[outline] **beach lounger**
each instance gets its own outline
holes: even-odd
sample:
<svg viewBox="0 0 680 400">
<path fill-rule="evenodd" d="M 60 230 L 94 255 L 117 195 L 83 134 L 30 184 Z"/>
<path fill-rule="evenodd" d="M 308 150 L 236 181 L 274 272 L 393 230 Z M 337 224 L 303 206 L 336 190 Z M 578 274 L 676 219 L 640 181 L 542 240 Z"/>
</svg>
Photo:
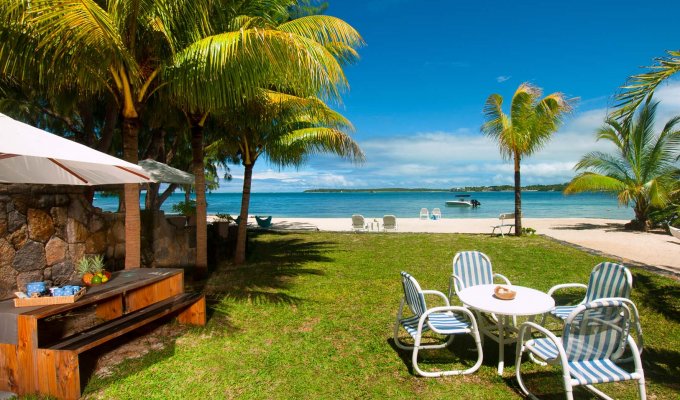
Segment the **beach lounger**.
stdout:
<svg viewBox="0 0 680 400">
<path fill-rule="evenodd" d="M 429 212 L 427 208 L 421 208 L 420 213 L 420 219 L 429 219 Z"/>
<path fill-rule="evenodd" d="M 397 231 L 397 220 L 395 215 L 385 215 L 383 218 L 383 230 L 387 232 L 388 231 Z"/>
<path fill-rule="evenodd" d="M 256 221 L 259 227 L 262 228 L 268 228 L 271 226 L 272 216 L 264 217 L 255 216 Z"/>
<path fill-rule="evenodd" d="M 399 349 L 412 350 L 412 363 L 414 371 L 419 375 L 427 377 L 438 377 L 473 373 L 481 366 L 483 355 L 480 335 L 474 315 L 466 307 L 451 306 L 447 298 L 443 293 L 433 290 L 422 290 L 415 278 L 405 272 L 401 272 L 404 295 L 400 303 L 394 328 L 394 342 Z M 474 339 L 478 355 L 476 363 L 471 367 L 464 370 L 430 371 L 423 371 L 418 364 L 418 354 L 421 349 L 439 349 L 447 347 L 453 340 L 454 336 L 459 334 L 470 334 Z M 426 339 L 426 344 L 421 343 L 423 332 L 432 331 L 441 335 L 449 336 L 445 342 L 432 344 L 430 338 Z M 425 295 L 432 295 L 440 298 L 445 306 L 428 308 L 425 299 Z M 398 335 L 401 327 L 412 337 L 414 342 L 412 346 L 402 342 Z M 408 316 L 402 315 L 406 308 L 411 311 Z"/>
<path fill-rule="evenodd" d="M 442 218 L 441 210 L 438 208 L 433 208 L 432 213 L 432 219 L 434 220 L 438 220 Z"/>
<path fill-rule="evenodd" d="M 493 230 L 492 231 L 492 235 L 495 234 L 496 229 L 500 229 L 501 236 L 505 236 L 504 235 L 503 229 L 507 227 L 508 229 L 507 234 L 509 234 L 515 226 L 514 221 L 515 217 L 515 213 L 503 213 L 499 215 L 500 224 L 492 226 Z M 511 224 L 505 221 L 512 221 Z"/>
<path fill-rule="evenodd" d="M 353 215 L 352 216 L 352 230 L 355 232 L 367 232 L 368 228 L 362 215 L 355 214 Z"/>
</svg>

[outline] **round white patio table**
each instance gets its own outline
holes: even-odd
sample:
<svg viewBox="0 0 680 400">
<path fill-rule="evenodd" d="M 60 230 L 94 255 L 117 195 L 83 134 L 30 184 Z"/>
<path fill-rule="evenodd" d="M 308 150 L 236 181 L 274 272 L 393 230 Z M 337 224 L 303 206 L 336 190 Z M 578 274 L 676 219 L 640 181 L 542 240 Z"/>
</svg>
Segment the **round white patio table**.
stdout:
<svg viewBox="0 0 680 400">
<path fill-rule="evenodd" d="M 511 300 L 503 300 L 494 296 L 494 289 L 499 285 L 495 284 L 487 284 L 468 287 L 458 292 L 458 296 L 464 304 L 478 312 L 478 324 L 483 333 L 499 343 L 499 353 L 498 374 L 502 375 L 504 364 L 504 345 L 517 340 L 505 338 L 505 330 L 516 331 L 515 323 L 511 324 L 508 317 L 513 317 L 526 316 L 531 320 L 536 316 L 547 312 L 554 308 L 555 303 L 552 297 L 540 291 L 526 287 L 513 285 L 502 285 L 516 292 L 515 298 Z M 491 313 L 501 317 L 492 316 L 496 323 L 497 335 L 487 328 L 486 319 L 479 312 Z"/>
</svg>

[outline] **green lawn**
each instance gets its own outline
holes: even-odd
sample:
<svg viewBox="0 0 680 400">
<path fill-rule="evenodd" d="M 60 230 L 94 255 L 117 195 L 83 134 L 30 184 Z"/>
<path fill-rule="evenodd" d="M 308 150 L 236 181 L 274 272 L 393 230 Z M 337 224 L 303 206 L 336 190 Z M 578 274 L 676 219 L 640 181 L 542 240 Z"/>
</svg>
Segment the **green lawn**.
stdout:
<svg viewBox="0 0 680 400">
<path fill-rule="evenodd" d="M 410 234 L 269 233 L 253 235 L 249 247 L 249 265 L 238 269 L 226 264 L 214 271 L 205 289 L 212 301 L 208 326 L 188 331 L 164 350 L 118 365 L 113 376 L 102 380 L 94 377 L 87 389 L 96 397 L 128 399 L 148 398 L 167 399 L 210 398 L 269 399 L 393 398 L 424 399 L 456 398 L 501 399 L 520 398 L 514 375 L 514 345 L 506 347 L 506 368 L 502 378 L 496 375 L 497 345 L 491 340 L 485 342 L 483 367 L 473 375 L 442 378 L 421 378 L 411 374 L 410 353 L 397 351 L 392 342 L 392 327 L 401 295 L 400 270 L 411 272 L 425 288 L 446 291 L 454 252 L 475 249 L 490 255 L 495 271 L 504 274 L 514 283 L 546 291 L 555 283 L 586 282 L 591 268 L 603 259 L 541 237 L 503 238 L 478 235 Z M 680 391 L 680 288 L 679 282 L 634 268 L 633 296 L 641 315 L 645 340 L 643 359 L 649 399 L 678 398 Z M 527 384 L 544 398 L 564 399 L 558 368 L 539 367 L 525 360 Z M 474 363 L 471 341 L 457 338 L 450 349 L 423 354 L 423 365 L 446 366 L 449 361 L 461 366 Z M 602 386 L 617 399 L 637 398 L 636 384 L 629 383 Z M 580 389 L 575 392 L 577 398 L 592 398 Z"/>
</svg>

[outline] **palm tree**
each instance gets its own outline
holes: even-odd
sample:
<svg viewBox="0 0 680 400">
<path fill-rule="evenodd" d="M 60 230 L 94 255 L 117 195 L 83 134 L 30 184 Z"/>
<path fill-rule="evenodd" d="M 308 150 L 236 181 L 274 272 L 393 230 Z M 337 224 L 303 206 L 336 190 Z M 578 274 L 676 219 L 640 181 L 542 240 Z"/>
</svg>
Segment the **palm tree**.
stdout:
<svg viewBox="0 0 680 400">
<path fill-rule="evenodd" d="M 680 121 L 680 115 L 670 119 L 658 135 L 654 133 L 654 123 L 656 110 L 658 103 L 647 99 L 637 114 L 637 118 L 630 116 L 621 122 L 610 117 L 606 122 L 606 126 L 597 131 L 596 138 L 611 142 L 616 148 L 615 153 L 592 152 L 584 156 L 575 167 L 577 171 L 584 171 L 571 180 L 564 192 L 568 194 L 589 191 L 600 191 L 616 193 L 620 204 L 625 205 L 633 204 L 635 219 L 626 227 L 647 231 L 650 226 L 648 218 L 652 208 L 661 208 L 669 204 L 673 190 L 677 189 L 678 170 L 675 159 L 680 153 L 680 131 L 676 130 L 676 126 Z"/>
<path fill-rule="evenodd" d="M 244 26 L 239 30 L 225 33 L 221 30 L 226 22 L 234 20 L 233 7 L 248 10 L 274 10 L 273 14 L 280 15 L 294 2 L 290 0 L 244 0 L 233 2 L 198 0 L 152 0 L 131 2 L 124 0 L 10 0 L 0 5 L 3 22 L 0 27 L 0 72 L 16 77 L 35 79 L 48 85 L 56 91 L 63 86 L 75 87 L 79 92 L 111 92 L 114 96 L 122 117 L 124 159 L 134 163 L 138 161 L 138 136 L 144 107 L 152 96 L 168 94 L 187 110 L 193 124 L 201 128 L 208 110 L 234 106 L 258 93 L 261 87 L 292 82 L 311 93 L 337 98 L 346 81 L 335 55 L 319 42 L 278 30 Z M 128 185 L 125 190 L 126 218 L 126 267 L 139 266 L 140 255 L 139 187 Z M 205 267 L 207 255 L 204 237 L 205 219 L 197 230 L 197 267 Z M 196 187 L 204 194 L 202 170 L 195 163 Z M 198 205 L 205 212 L 205 198 Z M 195 158 L 202 160 L 198 147 Z M 194 143 L 201 143 L 203 138 L 195 138 Z M 197 136 L 202 129 L 192 129 Z M 258 16 L 257 21 L 268 19 Z"/>
<path fill-rule="evenodd" d="M 668 57 L 656 59 L 657 64 L 648 68 L 648 72 L 630 77 L 628 83 L 623 87 L 624 91 L 616 97 L 619 102 L 617 105 L 618 109 L 613 115 L 619 118 L 625 118 L 631 116 L 644 100 L 652 97 L 656 88 L 662 83 L 680 71 L 680 51 L 667 51 Z"/>
<path fill-rule="evenodd" d="M 297 2 L 292 0 L 266 1 L 254 1 L 246 2 L 250 7 L 234 9 L 227 17 L 220 19 L 227 22 L 213 29 L 225 29 L 223 33 L 198 40 L 176 55 L 173 76 L 180 74 L 187 67 L 191 75 L 194 64 L 205 65 L 207 69 L 222 71 L 218 77 L 225 83 L 221 85 L 214 85 L 215 75 L 193 76 L 191 80 L 170 79 L 170 90 L 176 102 L 184 109 L 191 124 L 191 141 L 193 152 L 192 170 L 196 178 L 197 252 L 197 269 L 207 266 L 206 214 L 203 139 L 205 124 L 211 110 L 233 110 L 239 107 L 239 101 L 234 101 L 233 95 L 223 93 L 225 89 L 240 93 L 245 100 L 256 95 L 261 88 L 274 87 L 304 96 L 322 95 L 331 99 L 338 99 L 340 91 L 347 83 L 339 62 L 355 60 L 357 56 L 355 48 L 363 43 L 360 35 L 347 23 L 337 18 L 323 15 L 310 15 L 294 19 L 289 16 L 296 11 Z M 237 52 L 239 47 L 263 37 L 261 53 Z M 215 41 L 219 38 L 221 46 L 215 46 Z M 244 74 L 252 79 L 243 81 Z M 240 90 L 233 85 L 243 85 Z"/>
<path fill-rule="evenodd" d="M 270 163 L 280 167 L 287 166 L 300 166 L 314 153 L 333 153 L 360 163 L 364 158 L 363 152 L 345 131 L 353 129 L 351 123 L 340 114 L 330 109 L 319 98 L 303 98 L 275 92 L 266 92 L 259 100 L 251 102 L 239 112 L 223 116 L 222 120 L 225 128 L 230 130 L 225 138 L 218 144 L 220 152 L 234 162 L 240 162 L 245 167 L 239 230 L 234 262 L 238 265 L 245 261 L 246 228 L 253 172 L 256 161 L 262 157 L 266 157 Z"/>
<path fill-rule="evenodd" d="M 513 96 L 511 106 L 511 115 L 506 115 L 502 110 L 503 97 L 498 94 L 493 94 L 488 97 L 484 107 L 485 122 L 481 128 L 482 132 L 497 141 L 502 157 L 508 160 L 512 159 L 514 164 L 515 204 L 515 233 L 518 237 L 522 234 L 521 217 L 521 195 L 520 166 L 522 158 L 530 155 L 542 148 L 549 140 L 551 136 L 560 126 L 565 115 L 571 111 L 573 101 L 566 98 L 562 93 L 553 93 L 541 99 L 542 93 L 541 89 L 528 83 L 523 83 L 518 88 Z"/>
</svg>

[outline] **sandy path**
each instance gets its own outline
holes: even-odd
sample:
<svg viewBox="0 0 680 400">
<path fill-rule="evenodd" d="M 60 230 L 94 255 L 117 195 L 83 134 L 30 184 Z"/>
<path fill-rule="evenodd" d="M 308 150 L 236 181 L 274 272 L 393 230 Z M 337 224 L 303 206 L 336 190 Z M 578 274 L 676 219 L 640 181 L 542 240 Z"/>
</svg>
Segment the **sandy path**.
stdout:
<svg viewBox="0 0 680 400">
<path fill-rule="evenodd" d="M 578 218 L 557 218 L 553 219 L 537 218 L 524 218 L 523 226 L 535 228 L 538 234 L 544 234 L 553 238 L 607 254 L 626 261 L 631 261 L 657 267 L 680 275 L 680 241 L 665 233 L 646 233 L 625 231 L 622 226 L 628 221 L 622 220 Z M 461 219 L 423 220 L 415 218 L 398 218 L 398 232 L 457 233 L 480 233 L 487 234 L 491 232 L 491 226 L 498 224 L 499 220 L 494 218 L 478 219 Z M 273 218 L 273 229 L 292 230 L 351 231 L 351 218 Z M 382 227 L 382 218 L 365 218 L 369 225 L 372 221 L 374 229 L 379 222 Z M 250 223 L 255 226 L 255 220 Z"/>
</svg>

